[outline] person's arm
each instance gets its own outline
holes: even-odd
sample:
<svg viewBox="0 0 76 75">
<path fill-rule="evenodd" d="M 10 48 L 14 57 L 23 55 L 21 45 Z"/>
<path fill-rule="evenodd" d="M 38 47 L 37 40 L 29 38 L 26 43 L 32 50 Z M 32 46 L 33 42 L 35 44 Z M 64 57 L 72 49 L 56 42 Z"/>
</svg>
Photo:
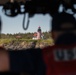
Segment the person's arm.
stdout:
<svg viewBox="0 0 76 75">
<path fill-rule="evenodd" d="M 10 65 L 9 62 L 10 64 L 9 60 L 9 56 L 8 52 L 4 49 L 1 48 L 0 51 L 0 72 L 3 72 L 11 70 L 10 69 Z"/>
</svg>

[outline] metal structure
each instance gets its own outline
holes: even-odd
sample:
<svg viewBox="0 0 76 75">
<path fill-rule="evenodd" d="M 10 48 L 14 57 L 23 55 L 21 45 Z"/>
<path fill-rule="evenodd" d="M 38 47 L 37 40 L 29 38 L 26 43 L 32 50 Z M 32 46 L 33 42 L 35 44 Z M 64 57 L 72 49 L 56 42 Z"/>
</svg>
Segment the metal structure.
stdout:
<svg viewBox="0 0 76 75">
<path fill-rule="evenodd" d="M 4 0 L 0 0 L 0 5 L 3 5 L 7 11 L 7 9 L 14 10 L 16 10 L 13 8 L 21 9 L 20 5 L 21 6 L 22 5 L 24 5 L 24 9 L 27 11 L 24 11 L 30 13 L 30 16 L 33 16 L 35 14 L 44 14 L 48 13 L 52 16 L 59 11 L 58 10 L 58 9 L 61 3 L 64 7 L 64 10 L 71 9 L 72 9 L 73 12 L 76 13 L 76 8 L 74 8 L 75 3 L 76 5 L 76 0 L 12 0 L 14 2 L 11 2 L 11 0 Z M 18 14 L 24 14 L 22 12 L 18 11 Z M 18 6 L 18 5 L 19 5 L 19 6 Z"/>
<path fill-rule="evenodd" d="M 61 4 L 63 5 L 63 11 L 65 11 L 69 9 L 72 9 L 73 13 L 76 14 L 76 0 L 0 0 L 0 5 L 4 6 L 3 7 L 3 8 L 2 12 L 7 16 L 10 17 L 14 17 L 18 15 L 19 14 L 24 14 L 23 22 L 23 26 L 22 24 L 24 30 L 27 30 L 29 25 L 29 18 L 34 16 L 36 14 L 43 14 L 44 15 L 48 13 L 49 14 L 51 14 L 49 15 L 53 17 L 55 14 L 56 13 L 58 13 L 58 10 Z M 30 14 L 28 16 L 28 20 L 26 24 L 26 28 L 25 25 L 25 21 L 26 13 Z"/>
</svg>

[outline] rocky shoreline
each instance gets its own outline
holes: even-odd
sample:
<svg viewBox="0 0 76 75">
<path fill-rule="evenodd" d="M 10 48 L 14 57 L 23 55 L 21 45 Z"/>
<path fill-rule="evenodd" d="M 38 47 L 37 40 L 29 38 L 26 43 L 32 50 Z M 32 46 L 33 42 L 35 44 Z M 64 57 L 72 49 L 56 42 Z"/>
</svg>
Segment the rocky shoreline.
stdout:
<svg viewBox="0 0 76 75">
<path fill-rule="evenodd" d="M 6 50 L 10 49 L 13 50 L 17 50 L 26 49 L 24 50 L 31 48 L 42 48 L 53 45 L 53 43 L 47 44 L 49 43 L 43 42 L 38 43 L 34 41 L 35 42 L 28 42 L 28 43 L 23 41 L 19 42 L 11 41 L 13 42 L 8 43 L 10 44 L 5 43 L 0 46 L 3 46 Z"/>
</svg>

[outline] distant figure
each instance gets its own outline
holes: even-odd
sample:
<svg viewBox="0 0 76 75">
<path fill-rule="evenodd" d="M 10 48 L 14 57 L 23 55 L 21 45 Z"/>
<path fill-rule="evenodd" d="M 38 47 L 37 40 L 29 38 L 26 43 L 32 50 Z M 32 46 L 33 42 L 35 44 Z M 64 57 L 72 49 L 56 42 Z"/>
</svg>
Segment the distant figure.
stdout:
<svg viewBox="0 0 76 75">
<path fill-rule="evenodd" d="M 37 32 L 35 32 L 33 36 L 33 40 L 37 40 L 42 39 L 44 38 L 44 34 L 43 36 L 41 28 L 39 25 Z"/>
<path fill-rule="evenodd" d="M 42 31 L 41 32 L 41 27 L 39 25 L 37 32 L 37 39 L 41 39 Z"/>
</svg>

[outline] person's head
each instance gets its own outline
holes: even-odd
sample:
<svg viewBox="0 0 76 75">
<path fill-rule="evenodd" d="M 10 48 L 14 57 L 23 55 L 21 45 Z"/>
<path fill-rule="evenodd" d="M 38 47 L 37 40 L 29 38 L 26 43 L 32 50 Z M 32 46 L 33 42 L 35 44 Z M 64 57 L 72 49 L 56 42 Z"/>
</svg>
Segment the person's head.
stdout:
<svg viewBox="0 0 76 75">
<path fill-rule="evenodd" d="M 57 13 L 57 14 L 53 16 L 52 23 L 52 36 L 56 44 L 58 41 L 66 41 L 68 39 L 69 39 L 68 42 L 70 39 L 74 39 L 72 38 L 76 36 L 76 21 L 73 15 L 66 13 L 62 12 L 64 13 Z M 65 40 L 63 40 L 64 38 Z M 62 39 L 61 40 L 61 38 L 62 38 Z"/>
</svg>

